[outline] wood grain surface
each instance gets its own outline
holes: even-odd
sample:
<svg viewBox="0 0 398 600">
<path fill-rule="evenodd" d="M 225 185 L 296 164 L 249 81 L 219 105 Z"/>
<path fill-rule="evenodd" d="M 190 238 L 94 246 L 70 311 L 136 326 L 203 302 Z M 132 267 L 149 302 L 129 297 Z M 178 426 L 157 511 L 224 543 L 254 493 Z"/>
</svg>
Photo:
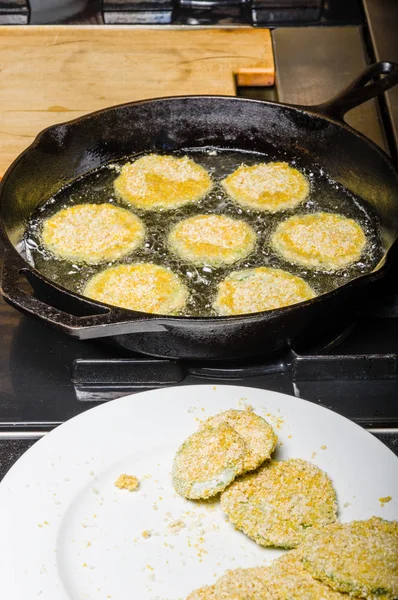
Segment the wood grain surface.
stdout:
<svg viewBox="0 0 398 600">
<path fill-rule="evenodd" d="M 49 125 L 69 120 L 98 109 L 117 104 L 146 98 L 185 94 L 212 94 L 235 95 L 237 85 L 272 85 L 274 81 L 274 66 L 270 30 L 247 28 L 196 29 L 158 29 L 125 27 L 81 26 L 50 26 L 10 27 L 2 26 L 0 33 L 0 175 L 20 152 L 29 145 L 38 132 Z"/>
</svg>

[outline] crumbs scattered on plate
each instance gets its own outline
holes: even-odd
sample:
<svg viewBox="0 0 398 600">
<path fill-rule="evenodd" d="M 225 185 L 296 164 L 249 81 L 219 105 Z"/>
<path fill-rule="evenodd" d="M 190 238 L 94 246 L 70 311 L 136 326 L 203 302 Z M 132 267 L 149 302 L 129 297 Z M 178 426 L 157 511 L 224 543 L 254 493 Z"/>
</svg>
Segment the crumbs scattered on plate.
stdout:
<svg viewBox="0 0 398 600">
<path fill-rule="evenodd" d="M 174 534 L 178 534 L 182 529 L 186 527 L 186 525 L 184 521 L 180 520 L 176 520 L 168 525 L 168 530 L 169 528 L 170 533 Z"/>
<path fill-rule="evenodd" d="M 390 502 L 392 500 L 392 496 L 387 496 L 385 497 L 381 497 L 378 499 L 382 507 L 385 505 L 383 504 Z"/>
<path fill-rule="evenodd" d="M 141 535 L 142 535 L 142 537 L 146 539 L 150 538 L 152 534 L 151 530 L 144 530 Z"/>
<path fill-rule="evenodd" d="M 121 474 L 116 481 L 114 485 L 120 489 L 125 489 L 129 491 L 134 491 L 138 490 L 140 484 L 138 478 L 132 475 L 125 474 Z"/>
</svg>

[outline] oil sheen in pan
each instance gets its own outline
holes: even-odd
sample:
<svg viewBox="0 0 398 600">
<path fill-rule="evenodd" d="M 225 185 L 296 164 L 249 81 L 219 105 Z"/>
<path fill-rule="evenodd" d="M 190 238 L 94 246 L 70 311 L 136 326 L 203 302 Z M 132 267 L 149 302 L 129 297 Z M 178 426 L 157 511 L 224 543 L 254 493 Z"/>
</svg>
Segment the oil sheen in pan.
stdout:
<svg viewBox="0 0 398 600">
<path fill-rule="evenodd" d="M 340 286 L 361 274 L 371 271 L 383 256 L 377 228 L 377 220 L 370 207 L 339 184 L 329 178 L 322 168 L 304 163 L 300 157 L 293 157 L 279 151 L 265 154 L 207 148 L 192 148 L 179 151 L 176 156 L 188 155 L 210 172 L 215 183 L 212 190 L 199 202 L 175 210 L 155 212 L 134 211 L 144 221 L 147 231 L 144 246 L 121 260 L 94 266 L 90 265 L 77 265 L 67 261 L 55 258 L 40 243 L 40 232 L 43 220 L 63 208 L 84 202 L 93 203 L 108 202 L 131 209 L 114 193 L 113 182 L 124 163 L 139 157 L 126 157 L 89 173 L 65 187 L 41 206 L 27 225 L 22 245 L 27 260 L 47 277 L 70 290 L 81 293 L 88 279 L 108 265 L 120 262 L 150 262 L 169 267 L 183 279 L 190 291 L 190 299 L 183 314 L 190 316 L 213 316 L 212 303 L 218 283 L 234 270 L 264 266 L 282 268 L 302 277 L 320 294 Z M 279 222 L 295 213 L 310 213 L 320 211 L 328 211 L 342 214 L 357 221 L 366 233 L 368 243 L 363 257 L 356 263 L 333 274 L 326 274 L 289 264 L 274 254 L 269 245 L 270 236 Z M 196 214 L 225 214 L 237 219 L 242 219 L 251 225 L 259 237 L 253 252 L 246 258 L 224 268 L 200 267 L 184 262 L 170 252 L 167 246 L 167 235 L 171 227 L 182 219 Z M 243 163 L 249 165 L 273 160 L 285 160 L 303 172 L 310 182 L 310 192 L 306 200 L 294 210 L 271 214 L 248 209 L 240 206 L 228 197 L 219 182 Z"/>
</svg>

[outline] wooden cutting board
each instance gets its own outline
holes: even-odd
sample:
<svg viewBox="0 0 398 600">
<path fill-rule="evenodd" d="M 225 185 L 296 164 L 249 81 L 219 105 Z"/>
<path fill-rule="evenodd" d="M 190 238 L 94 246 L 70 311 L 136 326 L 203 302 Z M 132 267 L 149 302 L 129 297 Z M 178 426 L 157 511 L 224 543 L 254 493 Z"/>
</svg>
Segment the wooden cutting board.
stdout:
<svg viewBox="0 0 398 600">
<path fill-rule="evenodd" d="M 121 103 L 152 97 L 186 94 L 212 94 L 235 95 L 236 84 L 244 86 L 253 85 L 267 86 L 274 84 L 274 66 L 270 30 L 247 28 L 198 29 L 180 29 L 138 28 L 122 26 L 2 26 L 0 33 L 0 176 L 21 151 L 29 145 L 39 131 L 52 124 L 69 120 L 94 110 Z"/>
</svg>

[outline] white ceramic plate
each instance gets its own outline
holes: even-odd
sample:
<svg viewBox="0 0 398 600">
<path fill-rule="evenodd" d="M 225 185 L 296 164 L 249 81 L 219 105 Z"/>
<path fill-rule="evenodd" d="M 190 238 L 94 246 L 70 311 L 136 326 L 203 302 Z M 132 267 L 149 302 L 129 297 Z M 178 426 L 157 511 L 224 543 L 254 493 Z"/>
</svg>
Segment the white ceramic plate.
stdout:
<svg viewBox="0 0 398 600">
<path fill-rule="evenodd" d="M 186 501 L 174 493 L 170 478 L 173 456 L 180 443 L 196 429 L 198 420 L 229 408 L 242 408 L 247 404 L 273 424 L 279 436 L 276 458 L 298 457 L 315 462 L 331 476 L 338 494 L 340 517 L 344 521 L 376 515 L 389 519 L 398 519 L 398 458 L 373 436 L 343 417 L 309 402 L 277 393 L 244 387 L 203 385 L 171 388 L 141 393 L 113 401 L 88 411 L 62 425 L 33 446 L 14 466 L 0 485 L 0 575 L 1 597 L 10 600 L 133 600 L 175 600 L 186 597 L 194 588 L 211 582 L 228 568 L 252 566 L 269 562 L 282 551 L 261 548 L 226 522 L 218 502 L 198 503 Z M 121 473 L 136 475 L 142 483 L 137 492 L 116 489 L 113 483 Z M 393 498 L 383 506 L 379 499 L 388 496 Z"/>
</svg>

